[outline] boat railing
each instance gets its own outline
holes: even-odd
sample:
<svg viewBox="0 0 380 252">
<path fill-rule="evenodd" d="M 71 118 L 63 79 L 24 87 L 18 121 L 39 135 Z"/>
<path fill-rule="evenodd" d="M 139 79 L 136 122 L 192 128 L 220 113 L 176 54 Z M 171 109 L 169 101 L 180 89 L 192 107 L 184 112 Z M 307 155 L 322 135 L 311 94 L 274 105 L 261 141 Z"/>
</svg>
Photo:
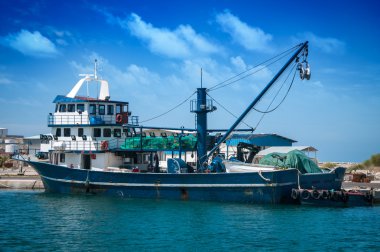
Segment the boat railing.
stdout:
<svg viewBox="0 0 380 252">
<path fill-rule="evenodd" d="M 81 114 L 71 115 L 57 115 L 49 114 L 48 117 L 48 125 L 68 125 L 87 124 L 94 125 L 113 124 L 117 124 L 115 115 L 85 115 Z"/>
<path fill-rule="evenodd" d="M 55 150 L 70 151 L 100 151 L 101 149 L 101 141 L 51 141 L 51 149 Z"/>
<path fill-rule="evenodd" d="M 51 148 L 52 150 L 73 151 L 103 151 L 116 149 L 120 148 L 121 145 L 124 144 L 125 140 L 120 138 L 116 138 L 118 139 L 104 140 L 100 140 L 78 141 L 67 141 L 63 140 L 59 141 L 51 141 Z"/>
</svg>

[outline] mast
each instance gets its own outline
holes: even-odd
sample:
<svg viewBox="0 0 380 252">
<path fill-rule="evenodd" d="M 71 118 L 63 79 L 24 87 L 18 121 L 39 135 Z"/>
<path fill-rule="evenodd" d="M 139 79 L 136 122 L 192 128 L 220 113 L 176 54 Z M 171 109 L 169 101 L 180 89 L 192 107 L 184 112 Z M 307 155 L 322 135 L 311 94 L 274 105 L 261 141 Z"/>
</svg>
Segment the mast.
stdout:
<svg viewBox="0 0 380 252">
<path fill-rule="evenodd" d="M 207 114 L 216 110 L 216 108 L 213 104 L 212 100 L 206 98 L 207 93 L 206 88 L 203 88 L 203 73 L 201 68 L 201 88 L 197 89 L 197 100 L 192 100 L 190 104 L 191 108 L 190 107 L 191 112 L 196 113 L 196 120 L 197 142 L 197 170 L 199 170 L 204 162 L 207 160 Z"/>
<path fill-rule="evenodd" d="M 218 142 L 210 151 L 207 155 L 206 157 L 199 161 L 206 161 L 213 153 L 219 146 L 222 142 L 223 143 L 232 132 L 239 124 L 251 110 L 260 100 L 271 87 L 274 83 L 282 74 L 286 69 L 298 56 L 306 47 L 307 50 L 308 42 L 308 41 L 305 42 L 301 44 L 300 43 L 300 47 L 286 63 L 280 70 L 267 85 L 255 99 L 246 109 L 230 128 L 221 138 Z M 200 148 L 206 148 L 206 146 L 204 146 Z M 198 139 L 198 144 L 200 144 L 199 140 Z M 197 157 L 201 157 L 203 156 L 199 156 Z"/>
</svg>

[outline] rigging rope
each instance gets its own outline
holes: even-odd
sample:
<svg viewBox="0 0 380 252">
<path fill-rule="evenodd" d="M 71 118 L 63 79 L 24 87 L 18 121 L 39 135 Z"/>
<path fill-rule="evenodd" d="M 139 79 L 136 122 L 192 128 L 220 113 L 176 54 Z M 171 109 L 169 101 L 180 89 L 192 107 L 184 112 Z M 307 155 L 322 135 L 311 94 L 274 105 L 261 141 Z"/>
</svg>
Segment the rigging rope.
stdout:
<svg viewBox="0 0 380 252">
<path fill-rule="evenodd" d="M 295 71 L 290 85 L 285 95 L 279 104 L 274 108 L 270 110 L 264 111 L 259 110 L 255 108 L 252 108 L 256 111 L 260 113 L 267 114 L 265 113 L 270 113 L 276 110 L 283 102 L 289 93 L 290 90 L 293 84 L 296 73 L 296 71 Z M 288 79 L 290 75 L 294 69 L 296 65 L 296 63 L 292 68 L 291 70 L 284 81 L 274 97 L 269 105 L 267 109 L 271 106 L 274 101 L 283 87 L 285 83 Z"/>
<path fill-rule="evenodd" d="M 208 96 L 214 101 L 227 112 L 231 115 L 236 118 L 238 118 L 238 116 L 237 116 L 230 111 L 226 108 L 220 103 L 217 101 L 212 97 L 208 94 L 206 95 Z M 248 127 L 254 129 L 254 128 L 246 123 L 247 122 L 242 121 L 242 123 L 246 125 Z"/>
<path fill-rule="evenodd" d="M 266 114 L 274 111 L 280 106 L 288 95 L 291 88 L 294 82 L 295 76 L 297 71 L 294 71 L 294 74 L 290 85 L 287 91 L 287 92 L 280 103 L 273 109 L 269 111 L 268 109 L 269 109 L 272 104 L 279 93 L 283 86 L 286 81 L 297 64 L 295 64 L 292 69 L 289 73 L 276 95 L 272 100 L 270 104 L 268 105 L 267 110 L 268 111 L 261 111 L 254 108 L 253 109 L 258 112 L 261 113 L 262 113 L 262 115 L 260 119 L 256 125 L 255 128 L 256 130 L 257 128 L 260 124 Z"/>
<path fill-rule="evenodd" d="M 228 79 L 217 84 L 207 89 L 209 90 L 206 91 L 213 91 L 218 89 L 232 84 L 236 82 L 254 74 L 277 62 L 298 48 L 301 45 L 297 45 L 273 57 L 254 66 L 232 77 L 228 78 Z M 264 64 L 273 60 L 275 59 L 277 59 L 276 60 L 266 65 L 261 68 L 238 79 L 234 80 L 232 80 Z"/>
<path fill-rule="evenodd" d="M 187 98 L 183 101 L 178 104 L 172 108 L 165 112 L 151 118 L 144 120 L 139 123 L 142 123 L 147 122 L 158 118 L 167 114 L 179 107 L 189 100 L 196 92 L 196 91 L 194 92 Z"/>
</svg>

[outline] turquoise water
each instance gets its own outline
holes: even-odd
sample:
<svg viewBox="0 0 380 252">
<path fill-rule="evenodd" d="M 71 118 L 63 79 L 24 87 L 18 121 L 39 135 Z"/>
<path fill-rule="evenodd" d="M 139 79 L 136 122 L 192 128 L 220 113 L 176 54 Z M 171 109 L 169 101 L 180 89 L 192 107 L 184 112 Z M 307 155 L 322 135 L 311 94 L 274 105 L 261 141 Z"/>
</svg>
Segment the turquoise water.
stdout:
<svg viewBox="0 0 380 252">
<path fill-rule="evenodd" d="M 92 196 L 78 196 L 56 195 L 33 191 L 0 191 L 0 251 L 380 251 L 380 207 L 336 208 L 322 208 L 291 206 L 264 206 L 240 204 L 127 199 Z"/>
</svg>

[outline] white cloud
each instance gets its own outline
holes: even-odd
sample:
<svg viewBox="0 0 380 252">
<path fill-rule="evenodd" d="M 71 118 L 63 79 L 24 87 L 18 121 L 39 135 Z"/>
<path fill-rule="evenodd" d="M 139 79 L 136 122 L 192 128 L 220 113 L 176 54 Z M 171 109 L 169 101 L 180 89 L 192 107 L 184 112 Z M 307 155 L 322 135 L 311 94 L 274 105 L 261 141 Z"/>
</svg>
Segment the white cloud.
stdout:
<svg viewBox="0 0 380 252">
<path fill-rule="evenodd" d="M 1 38 L 1 44 L 12 48 L 26 55 L 36 57 L 53 57 L 58 55 L 59 53 L 54 43 L 52 43 L 49 39 L 45 37 L 38 31 L 31 32 L 27 30 L 21 30 L 19 33 L 11 34 L 5 37 Z"/>
<path fill-rule="evenodd" d="M 69 64 L 79 73 L 89 74 L 93 73 L 93 60 L 97 58 L 98 64 L 98 76 L 107 79 L 111 84 L 118 88 L 129 87 L 137 87 L 142 88 L 146 86 L 158 85 L 161 81 L 159 75 L 155 73 L 148 70 L 147 68 L 138 66 L 134 64 L 128 65 L 125 69 L 121 69 L 116 66 L 112 64 L 105 58 L 98 54 L 94 52 L 85 57 L 85 61 L 89 63 L 85 65 L 73 61 Z"/>
<path fill-rule="evenodd" d="M 148 43 L 148 47 L 152 52 L 175 58 L 184 58 L 190 56 L 190 49 L 187 44 L 186 41 L 179 37 L 176 33 L 164 28 L 156 28 L 152 25 L 143 21 L 138 15 L 132 14 L 126 24 L 131 34 L 139 38 Z"/>
<path fill-rule="evenodd" d="M 343 53 L 345 50 L 345 42 L 342 41 L 338 39 L 329 37 L 320 37 L 310 32 L 305 32 L 307 33 L 299 34 L 296 39 L 299 41 L 300 40 L 308 40 L 310 44 L 310 46 L 314 47 L 320 50 L 325 53 Z"/>
<path fill-rule="evenodd" d="M 318 80 L 319 81 L 314 81 L 306 82 L 308 86 L 309 85 L 310 85 L 317 88 L 323 88 L 324 86 L 322 82 Z"/>
<path fill-rule="evenodd" d="M 235 57 L 231 57 L 230 60 L 233 66 L 235 66 L 235 68 L 239 71 L 245 71 L 247 68 L 247 66 L 243 59 L 239 56 Z"/>
<path fill-rule="evenodd" d="M 243 60 L 240 55 L 230 59 L 236 64 L 231 65 L 229 61 L 225 64 L 218 60 L 214 60 L 208 57 L 176 61 L 171 64 L 166 65 L 169 74 L 161 74 L 151 69 L 144 66 L 133 64 L 122 66 L 114 65 L 105 58 L 95 52 L 84 58 L 83 62 L 71 62 L 72 67 L 79 73 L 93 73 L 93 60 L 98 58 L 99 66 L 99 76 L 109 81 L 111 99 L 118 100 L 126 100 L 130 102 L 134 115 L 141 115 L 140 120 L 145 120 L 168 110 L 190 96 L 200 85 L 200 70 L 203 66 L 203 86 L 209 88 L 235 75 L 240 72 L 252 67 Z M 272 72 L 264 66 L 259 66 L 252 71 L 263 68 L 260 72 L 237 82 L 225 88 L 209 93 L 216 99 L 232 111 L 241 111 L 247 101 L 256 95 L 262 85 L 265 85 Z M 179 126 L 178 122 L 190 126 L 194 125 L 193 116 L 188 110 L 189 104 L 188 101 L 179 108 L 167 115 L 154 121 L 152 125 L 166 125 Z M 234 119 L 221 110 L 220 117 L 227 122 Z"/>
<path fill-rule="evenodd" d="M 218 52 L 219 48 L 208 41 L 202 36 L 196 33 L 191 26 L 187 25 L 180 25 L 174 32 L 181 38 L 188 42 L 190 49 L 193 48 L 199 51 L 207 54 L 211 53 L 215 53 Z"/>
<path fill-rule="evenodd" d="M 67 46 L 70 44 L 75 44 L 77 43 L 76 39 L 70 31 L 65 30 L 61 30 L 56 28 L 52 26 L 48 26 L 44 28 L 44 31 L 47 35 L 48 34 L 52 41 L 56 42 L 54 43 L 60 46 Z"/>
<path fill-rule="evenodd" d="M 172 58 L 184 59 L 185 58 L 192 58 L 195 56 L 213 54 L 221 51 L 222 49 L 197 32 L 189 25 L 179 25 L 176 29 L 172 30 L 165 28 L 160 28 L 156 27 L 150 23 L 144 21 L 141 17 L 134 13 L 133 13 L 124 19 L 114 16 L 108 12 L 101 9 L 95 9 L 99 12 L 106 16 L 107 22 L 111 24 L 116 24 L 128 31 L 134 36 L 146 43 L 150 51 L 154 53 Z"/>
<path fill-rule="evenodd" d="M 0 85 L 7 85 L 12 84 L 13 81 L 6 77 L 2 76 L 0 76 Z"/>
<path fill-rule="evenodd" d="M 232 37 L 235 42 L 241 45 L 248 50 L 266 52 L 271 52 L 272 50 L 269 44 L 272 39 L 272 35 L 264 32 L 262 29 L 256 27 L 252 27 L 235 16 L 228 11 L 218 14 L 216 18 L 217 23 L 221 26 L 224 31 L 228 33 Z"/>
</svg>

